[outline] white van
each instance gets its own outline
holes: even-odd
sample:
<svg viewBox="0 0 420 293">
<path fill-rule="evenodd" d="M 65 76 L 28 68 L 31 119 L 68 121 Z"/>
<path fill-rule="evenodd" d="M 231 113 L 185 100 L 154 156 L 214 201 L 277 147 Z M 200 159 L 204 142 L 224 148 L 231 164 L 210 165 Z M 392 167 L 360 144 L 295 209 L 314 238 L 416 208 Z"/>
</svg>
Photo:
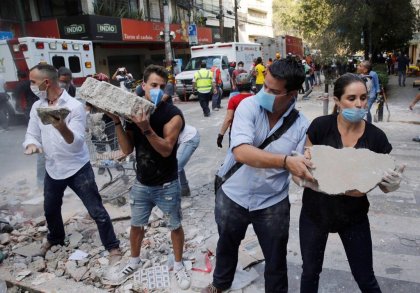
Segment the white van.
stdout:
<svg viewBox="0 0 420 293">
<path fill-rule="evenodd" d="M 252 66 L 253 60 L 261 56 L 261 44 L 253 43 L 228 42 L 230 43 L 220 43 L 205 45 L 191 47 L 191 58 L 182 72 L 176 75 L 176 91 L 181 100 L 188 99 L 189 95 L 192 94 L 192 82 L 195 72 L 200 69 L 201 62 L 205 60 L 208 70 L 212 67 L 215 60 L 219 60 L 222 82 L 223 80 L 223 91 L 228 93 L 231 89 L 231 85 L 230 76 L 228 70 L 228 65 L 230 62 L 234 62 L 238 63 L 240 61 L 244 62 L 244 67 L 247 71 Z"/>
</svg>

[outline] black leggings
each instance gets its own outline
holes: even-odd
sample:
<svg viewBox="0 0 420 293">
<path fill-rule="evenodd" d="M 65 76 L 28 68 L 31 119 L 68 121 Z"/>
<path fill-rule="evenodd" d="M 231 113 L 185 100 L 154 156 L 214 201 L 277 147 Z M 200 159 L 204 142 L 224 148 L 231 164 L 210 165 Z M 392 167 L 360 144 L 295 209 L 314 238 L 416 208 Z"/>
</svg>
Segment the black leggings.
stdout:
<svg viewBox="0 0 420 293">
<path fill-rule="evenodd" d="M 359 287 L 362 292 L 381 292 L 373 271 L 372 248 L 372 242 L 369 221 L 367 215 L 364 220 L 356 224 L 350 225 L 338 231 L 338 233 L 342 241 L 352 273 Z M 325 249 L 329 233 L 327 229 L 323 228 L 318 225 L 310 218 L 301 211 L 299 227 L 300 242 L 303 264 L 302 266 L 303 270 L 301 278 L 301 293 L 314 292 L 318 292 L 319 276 L 322 270 Z"/>
</svg>

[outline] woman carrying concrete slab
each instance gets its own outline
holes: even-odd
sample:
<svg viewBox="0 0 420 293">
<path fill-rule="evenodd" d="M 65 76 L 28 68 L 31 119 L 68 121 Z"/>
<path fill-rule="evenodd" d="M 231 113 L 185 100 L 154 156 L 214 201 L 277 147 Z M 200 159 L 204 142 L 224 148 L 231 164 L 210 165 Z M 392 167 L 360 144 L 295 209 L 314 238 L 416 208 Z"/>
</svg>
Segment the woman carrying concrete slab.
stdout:
<svg viewBox="0 0 420 293">
<path fill-rule="evenodd" d="M 304 181 L 297 177 L 293 177 L 294 181 L 304 187 L 302 208 L 299 226 L 301 252 L 303 261 L 300 292 L 318 292 L 319 277 L 322 268 L 325 249 L 329 233 L 338 233 L 343 244 L 352 273 L 359 287 L 362 292 L 381 292 L 373 270 L 371 231 L 367 214 L 369 209 L 369 202 L 365 193 L 354 191 L 339 195 L 329 195 L 318 191 L 317 184 Z M 363 79 L 353 73 L 343 74 L 335 83 L 334 90 L 335 109 L 333 114 L 316 118 L 308 128 L 306 146 L 319 145 L 325 145 L 340 149 L 345 147 L 360 148 L 366 148 L 374 152 L 386 154 L 391 153 L 392 147 L 383 131 L 362 119 L 367 113 L 368 96 L 367 89 Z M 379 186 L 384 193 L 395 191 L 399 187 L 404 166 L 396 171 L 391 171 L 384 176 Z M 308 149 L 304 155 L 310 159 L 310 154 Z"/>
</svg>

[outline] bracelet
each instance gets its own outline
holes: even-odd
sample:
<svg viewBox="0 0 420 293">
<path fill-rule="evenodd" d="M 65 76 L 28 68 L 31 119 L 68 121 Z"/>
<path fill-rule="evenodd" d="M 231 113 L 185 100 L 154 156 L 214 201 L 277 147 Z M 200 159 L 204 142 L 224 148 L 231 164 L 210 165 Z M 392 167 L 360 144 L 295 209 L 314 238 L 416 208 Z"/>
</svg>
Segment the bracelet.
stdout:
<svg viewBox="0 0 420 293">
<path fill-rule="evenodd" d="M 283 168 L 286 169 L 286 162 L 288 155 L 285 155 L 283 162 Z"/>
<path fill-rule="evenodd" d="M 114 122 L 114 126 L 121 125 L 121 122 L 119 120 L 118 122 Z"/>
</svg>

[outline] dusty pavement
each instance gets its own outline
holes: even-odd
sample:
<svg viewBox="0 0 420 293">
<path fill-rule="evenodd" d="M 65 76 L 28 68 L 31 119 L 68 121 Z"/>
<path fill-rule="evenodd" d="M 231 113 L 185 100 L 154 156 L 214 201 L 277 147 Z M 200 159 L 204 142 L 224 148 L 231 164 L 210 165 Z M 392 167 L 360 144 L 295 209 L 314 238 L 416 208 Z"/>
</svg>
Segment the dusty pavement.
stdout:
<svg viewBox="0 0 420 293">
<path fill-rule="evenodd" d="M 69 190 L 65 196 L 63 212 L 67 221 L 66 231 L 69 236 L 69 245 L 56 250 L 45 263 L 38 259 L 20 255 L 15 251 L 32 243 L 38 244 L 45 235 L 45 228 L 42 218 L 42 196 L 34 187 L 36 158 L 23 156 L 21 146 L 25 130 L 24 125 L 16 125 L 8 132 L 0 133 L 0 216 L 12 222 L 17 229 L 9 238 L 0 236 L 1 248 L 11 254 L 0 267 L 0 278 L 15 281 L 18 273 L 27 270 L 32 272 L 19 283 L 48 292 L 102 292 L 109 291 L 130 292 L 131 279 L 120 287 L 107 287 L 100 283 L 100 275 L 107 269 L 106 254 L 101 250 L 95 225 L 86 215 L 85 210 L 75 195 Z M 420 104 L 411 112 L 407 106 L 418 90 L 411 87 L 412 79 L 408 78 L 406 87 L 397 87 L 395 77 L 391 77 L 388 93 L 389 104 L 391 113 L 390 122 L 381 122 L 375 124 L 385 131 L 393 147 L 392 153 L 399 162 L 408 164 L 400 190 L 385 195 L 376 189 L 369 194 L 371 223 L 374 253 L 374 269 L 383 292 L 420 292 L 420 143 L 411 141 L 413 136 L 420 135 Z M 221 150 L 216 147 L 217 134 L 225 113 L 227 99 L 223 99 L 222 104 L 225 108 L 205 119 L 197 101 L 176 103 L 184 113 L 187 123 L 198 128 L 202 141 L 186 168 L 193 196 L 183 199 L 183 223 L 186 234 L 186 259 L 196 260 L 194 267 L 205 269 L 204 252 L 208 249 L 214 252 L 217 240 L 217 231 L 213 216 L 214 200 L 212 182 L 214 174 L 224 157 L 227 147 L 227 136 Z M 354 281 L 339 237 L 335 234 L 330 234 L 325 257 L 319 292 L 359 292 Z M 299 292 L 301 259 L 298 235 L 298 219 L 301 206 L 301 189 L 292 183 L 290 191 L 291 211 L 290 237 L 288 247 L 289 292 Z M 167 231 L 159 219 L 159 213 L 154 214 L 141 257 L 150 265 L 165 265 L 172 257 Z M 121 207 L 111 204 L 107 204 L 124 251 L 128 257 L 128 244 L 129 210 L 126 205 Z M 262 256 L 250 227 L 240 253 L 241 268 Z M 322 114 L 322 102 L 316 99 L 322 93 L 316 87 L 309 100 L 298 100 L 297 108 L 311 120 Z M 263 264 L 259 264 L 248 274 L 257 273 L 255 280 L 245 288 L 234 292 L 264 292 Z M 188 292 L 197 292 L 211 280 L 211 273 L 192 271 L 192 286 Z M 80 261 L 68 261 L 68 256 L 78 248 L 91 254 L 87 259 Z M 100 186 L 109 179 L 106 175 L 97 175 L 97 181 Z M 181 292 L 172 279 L 172 287 L 164 292 Z"/>
</svg>

